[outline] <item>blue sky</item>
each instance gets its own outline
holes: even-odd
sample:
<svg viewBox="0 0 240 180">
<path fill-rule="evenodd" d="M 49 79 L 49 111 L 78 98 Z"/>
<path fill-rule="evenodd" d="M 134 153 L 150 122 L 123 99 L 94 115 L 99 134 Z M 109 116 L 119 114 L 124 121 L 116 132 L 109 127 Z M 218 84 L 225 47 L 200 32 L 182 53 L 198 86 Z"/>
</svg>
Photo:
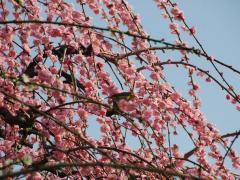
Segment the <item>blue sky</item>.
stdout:
<svg viewBox="0 0 240 180">
<path fill-rule="evenodd" d="M 197 36 L 205 49 L 208 53 L 228 64 L 232 65 L 238 69 L 240 69 L 240 53 L 239 55 L 240 48 L 239 44 L 240 40 L 239 31 L 240 33 L 240 21 L 238 21 L 238 17 L 240 17 L 240 1 L 236 0 L 229 1 L 223 0 L 213 0 L 209 1 L 205 0 L 198 1 L 186 0 L 182 0 L 179 4 L 180 8 L 184 11 L 188 24 L 196 26 L 197 30 Z M 235 130 L 240 129 L 239 112 L 236 111 L 235 107 L 225 100 L 225 93 L 213 83 L 208 84 L 202 80 L 198 81 L 201 86 L 200 96 L 203 102 L 202 110 L 206 115 L 210 121 L 214 122 L 224 134 L 228 130 Z M 156 7 L 152 1 L 144 1 L 140 2 L 135 0 L 128 0 L 133 6 L 135 11 L 142 16 L 142 23 L 149 34 L 160 39 L 163 37 L 170 41 L 174 40 L 170 34 L 168 28 L 168 23 L 161 17 L 161 12 Z M 186 76 L 183 72 L 176 70 L 176 68 L 167 69 L 167 76 L 172 83 L 177 86 L 177 89 L 185 95 L 186 83 L 182 82 L 181 80 L 179 75 Z M 236 89 L 240 89 L 239 81 L 240 79 L 237 75 L 223 68 L 222 71 L 224 71 L 227 78 Z M 195 44 L 192 38 L 188 36 L 184 36 L 184 40 L 188 40 L 190 45 L 195 45 Z M 195 57 L 191 61 L 197 60 L 201 60 Z M 212 68 L 206 66 L 205 69 Z"/>
<path fill-rule="evenodd" d="M 225 0 L 193 0 L 183 0 L 179 1 L 176 1 L 185 14 L 186 20 L 190 26 L 194 25 L 197 29 L 197 37 L 207 52 L 225 63 L 233 65 L 235 68 L 240 69 L 240 44 L 239 46 L 240 39 L 240 23 L 239 19 L 240 15 L 240 0 L 234 0 L 229 1 Z M 195 80 L 202 86 L 199 95 L 203 103 L 201 110 L 210 122 L 214 123 L 219 129 L 222 134 L 240 129 L 240 113 L 236 110 L 235 106 L 228 102 L 225 98 L 226 93 L 219 88 L 215 83 L 207 83 L 199 78 Z M 161 13 L 155 5 L 153 1 L 149 1 L 129 0 L 128 2 L 132 5 L 134 9 L 141 17 L 143 26 L 151 36 L 161 39 L 163 37 L 170 41 L 174 40 L 168 29 L 168 22 L 161 17 Z M 178 91 L 185 95 L 187 94 L 186 79 L 187 76 L 186 71 L 178 70 L 174 67 L 165 68 L 167 77 L 173 85 L 175 85 Z M 240 77 L 228 70 L 222 68 L 228 81 L 236 88 L 237 92 L 240 92 Z M 198 61 L 197 63 L 201 68 L 212 70 L 212 68 L 206 64 L 203 60 L 193 56 L 192 61 Z M 184 141 L 184 137 L 178 137 L 175 141 L 179 143 L 180 142 L 184 144 L 184 149 L 188 149 L 192 146 L 188 142 Z M 190 36 L 182 36 L 189 42 L 190 46 L 196 46 L 196 44 Z M 240 138 L 235 143 L 234 147 L 240 154 Z"/>
</svg>

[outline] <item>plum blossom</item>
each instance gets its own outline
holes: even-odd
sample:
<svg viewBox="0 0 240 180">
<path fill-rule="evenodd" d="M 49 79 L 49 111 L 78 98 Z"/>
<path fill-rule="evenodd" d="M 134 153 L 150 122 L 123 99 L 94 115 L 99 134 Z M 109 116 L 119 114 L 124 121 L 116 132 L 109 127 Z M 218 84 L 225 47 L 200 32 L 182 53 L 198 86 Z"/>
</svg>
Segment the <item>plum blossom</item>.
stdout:
<svg viewBox="0 0 240 180">
<path fill-rule="evenodd" d="M 229 148 L 236 132 L 223 135 L 201 111 L 201 104 L 199 79 L 203 78 L 208 82 L 216 82 L 219 78 L 225 81 L 220 88 L 227 94 L 225 98 L 240 112 L 240 107 L 239 103 L 240 95 L 227 79 L 222 71 L 222 66 L 232 71 L 237 72 L 233 67 L 221 62 L 210 56 L 200 43 L 201 50 L 191 42 L 187 42 L 184 35 L 197 37 L 195 25 L 189 26 L 180 5 L 171 0 L 154 0 L 160 12 L 169 24 L 170 34 L 175 40 L 171 42 L 167 39 L 156 39 L 149 34 L 142 25 L 140 15 L 136 14 L 128 1 L 114 0 L 76 0 L 76 3 L 68 1 L 58 0 L 41 1 L 31 0 L 20 5 L 13 1 L 5 1 L 1 2 L 0 25 L 0 165 L 3 171 L 11 171 L 10 167 L 5 169 L 4 165 L 13 163 L 14 168 L 17 164 L 24 175 L 9 174 L 14 178 L 37 179 L 145 179 L 159 179 L 180 177 L 187 180 L 190 175 L 197 178 L 218 179 L 234 179 L 231 169 L 230 164 L 235 168 L 240 168 L 240 158 L 233 146 Z M 187 71 L 187 88 L 186 92 L 178 91 L 174 84 L 169 82 L 167 70 L 169 66 Z M 174 139 L 183 133 L 187 136 L 181 144 Z M 215 78 L 215 68 L 204 69 L 204 65 L 216 65 L 218 78 Z M 201 70 L 194 57 L 203 58 Z M 193 149 L 182 147 L 189 140 L 193 146 Z M 113 96 L 123 92 L 130 96 L 118 98 Z M 7 173 L 0 173 L 0 179 L 6 179 Z M 42 169 L 38 167 L 55 166 L 55 167 Z M 225 157 L 229 158 L 230 163 L 226 163 Z M 173 58 L 171 53 L 176 53 Z M 183 96 L 188 93 L 187 97 Z"/>
<path fill-rule="evenodd" d="M 38 69 L 38 76 L 39 80 L 51 83 L 53 81 L 53 77 L 51 72 L 47 69 L 43 67 L 43 69 L 42 67 L 39 71 Z"/>
</svg>

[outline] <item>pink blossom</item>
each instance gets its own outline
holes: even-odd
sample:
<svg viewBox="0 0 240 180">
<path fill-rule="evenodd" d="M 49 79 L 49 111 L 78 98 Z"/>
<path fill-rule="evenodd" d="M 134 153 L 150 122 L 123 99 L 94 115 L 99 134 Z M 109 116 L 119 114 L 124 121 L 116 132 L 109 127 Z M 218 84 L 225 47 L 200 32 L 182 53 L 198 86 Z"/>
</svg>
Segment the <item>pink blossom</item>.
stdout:
<svg viewBox="0 0 240 180">
<path fill-rule="evenodd" d="M 87 119 L 88 115 L 87 111 L 81 108 L 78 109 L 78 114 L 81 119 Z"/>
<path fill-rule="evenodd" d="M 174 15 L 178 15 L 181 11 L 178 6 L 174 6 L 171 10 L 171 13 Z"/>
<path fill-rule="evenodd" d="M 58 144 L 60 144 L 62 140 L 62 139 L 61 135 L 55 135 L 55 142 Z"/>
<path fill-rule="evenodd" d="M 195 33 L 196 35 L 196 29 L 194 25 L 190 30 L 190 33 L 194 35 Z"/>
<path fill-rule="evenodd" d="M 236 108 L 239 112 L 240 110 L 240 106 L 238 106 L 240 105 L 236 106 Z"/>
<path fill-rule="evenodd" d="M 53 29 L 49 29 L 48 32 L 50 36 L 55 37 L 60 37 L 62 35 L 62 31 L 60 29 L 56 28 L 51 28 Z"/>
<path fill-rule="evenodd" d="M 107 133 L 111 130 L 109 126 L 110 125 L 104 124 L 101 126 L 101 132 L 103 133 Z"/>
<path fill-rule="evenodd" d="M 213 61 L 214 61 L 215 57 L 214 59 L 214 56 L 210 56 L 209 55 L 208 60 Z"/>
<path fill-rule="evenodd" d="M 84 57 L 82 55 L 78 55 L 74 57 L 75 62 L 78 63 L 79 63 L 84 60 Z"/>
<path fill-rule="evenodd" d="M 50 69 L 50 72 L 53 74 L 57 74 L 58 72 L 58 68 L 54 66 L 53 65 Z"/>
<path fill-rule="evenodd" d="M 91 81 L 89 81 L 85 83 L 85 87 L 89 89 L 92 89 L 94 85 Z"/>
<path fill-rule="evenodd" d="M 159 80 L 160 75 L 157 73 L 152 73 L 150 76 L 152 79 L 156 81 Z"/>
<path fill-rule="evenodd" d="M 103 124 L 105 121 L 105 119 L 101 117 L 98 117 L 97 120 L 100 124 Z"/>
<path fill-rule="evenodd" d="M 210 82 L 218 75 L 203 65 L 214 63 L 221 63 L 205 53 L 199 53 L 192 41 L 188 42 L 184 35 L 188 33 L 196 38 L 196 26 L 190 26 L 178 4 L 167 0 L 155 0 L 156 4 L 169 26 L 172 38 L 160 39 L 149 34 L 142 25 L 140 16 L 136 14 L 129 1 L 113 0 L 76 0 L 77 5 L 69 1 L 58 0 L 40 1 L 35 0 L 24 1 L 23 6 L 19 6 L 16 0 L 2 1 L 0 36 L 0 140 L 0 167 L 5 166 L 9 163 L 20 164 L 21 168 L 31 171 L 30 164 L 54 165 L 59 162 L 70 163 L 82 163 L 87 165 L 50 168 L 54 171 L 36 169 L 35 173 L 22 175 L 22 179 L 58 179 L 62 178 L 77 179 L 126 179 L 130 178 L 145 179 L 160 179 L 164 177 L 155 172 L 147 171 L 150 164 L 159 169 L 166 169 L 166 177 L 173 178 L 167 172 L 184 175 L 210 179 L 235 179 L 228 164 L 240 169 L 240 157 L 232 146 L 227 154 L 229 162 L 223 161 L 226 153 L 223 149 L 228 149 L 234 137 L 224 137 L 216 127 L 208 121 L 201 110 L 200 86 L 194 81 L 203 78 Z M 166 69 L 171 66 L 173 68 L 182 68 L 186 70 L 187 74 L 188 89 L 182 89 L 184 95 L 188 92 L 191 97 L 182 96 L 173 83 L 169 83 L 169 75 Z M 179 143 L 177 136 L 184 132 L 186 136 L 184 143 L 191 140 L 195 151 L 187 160 L 183 157 L 192 147 L 186 148 L 173 143 Z M 228 89 L 222 89 L 236 95 L 236 98 L 227 93 L 226 99 L 233 103 L 236 110 L 240 111 L 238 89 L 230 85 Z M 122 92 L 134 92 L 134 98 L 112 98 L 111 96 Z M 208 61 L 195 62 L 196 54 L 198 58 L 207 58 Z M 144 168 L 145 171 L 127 167 L 134 165 Z M 222 64 L 228 69 L 235 72 L 234 68 L 227 64 Z M 4 168 L 4 173 L 0 177 L 8 175 L 9 168 Z M 220 78 L 224 76 L 220 65 L 218 65 Z M 182 73 L 173 78 L 185 80 Z M 198 164 L 204 167 L 200 173 Z M 31 164 L 27 157 L 32 157 Z M 99 165 L 93 167 L 92 162 Z M 102 163 L 108 163 L 106 167 Z"/>
<path fill-rule="evenodd" d="M 171 31 L 172 34 L 179 34 L 178 25 L 177 23 L 170 23 L 169 27 Z"/>
<path fill-rule="evenodd" d="M 12 50 L 10 50 L 8 56 L 9 54 L 9 57 L 15 58 L 16 54 L 16 51 Z"/>
<path fill-rule="evenodd" d="M 176 92 L 172 93 L 170 94 L 172 95 L 170 95 L 172 99 L 173 100 L 177 102 L 180 100 L 181 96 L 182 95 Z"/>
<path fill-rule="evenodd" d="M 147 110 L 143 112 L 143 118 L 147 120 L 151 118 L 150 117 L 152 116 L 152 111 L 151 110 Z"/>
<path fill-rule="evenodd" d="M 29 177 L 28 175 L 27 180 L 43 180 L 44 179 L 42 175 L 38 172 L 36 172 L 32 173 Z"/>
<path fill-rule="evenodd" d="M 56 159 L 60 160 L 64 160 L 66 158 L 66 154 L 62 152 L 56 151 L 55 150 L 54 155 L 56 158 Z"/>
<path fill-rule="evenodd" d="M 184 16 L 183 10 L 182 12 L 176 4 L 171 10 L 171 12 L 174 16 L 174 19 L 179 20 L 184 20 L 185 19 Z"/>
<path fill-rule="evenodd" d="M 50 71 L 49 70 L 45 68 L 40 68 L 42 69 L 38 70 L 38 76 L 40 80 L 45 81 L 51 83 L 53 79 L 52 80 L 52 75 Z"/>
</svg>

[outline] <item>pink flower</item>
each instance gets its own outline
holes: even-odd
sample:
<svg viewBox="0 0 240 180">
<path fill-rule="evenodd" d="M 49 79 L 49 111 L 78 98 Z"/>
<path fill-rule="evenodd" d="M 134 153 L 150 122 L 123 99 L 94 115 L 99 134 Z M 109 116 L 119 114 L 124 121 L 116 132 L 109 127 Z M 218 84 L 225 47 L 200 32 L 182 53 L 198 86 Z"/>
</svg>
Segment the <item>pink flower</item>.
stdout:
<svg viewBox="0 0 240 180">
<path fill-rule="evenodd" d="M 57 74 L 58 72 L 58 68 L 54 66 L 53 65 L 50 69 L 50 72 L 54 74 Z"/>
<path fill-rule="evenodd" d="M 143 112 L 143 118 L 147 120 L 149 120 L 152 115 L 152 111 L 151 110 L 147 110 Z"/>
<path fill-rule="evenodd" d="M 51 39 L 47 36 L 43 36 L 41 39 L 42 43 L 47 44 L 49 44 L 50 40 Z"/>
<path fill-rule="evenodd" d="M 154 80 L 157 81 L 159 79 L 160 75 L 158 73 L 154 72 L 149 76 Z"/>
<path fill-rule="evenodd" d="M 109 125 L 105 124 L 103 124 L 100 129 L 102 133 L 106 133 L 110 131 L 111 130 Z"/>
<path fill-rule="evenodd" d="M 84 58 L 82 55 L 78 55 L 74 57 L 75 62 L 78 63 L 82 62 Z"/>
<path fill-rule="evenodd" d="M 10 50 L 8 56 L 9 54 L 9 57 L 15 58 L 17 53 L 16 52 L 15 50 Z"/>
<path fill-rule="evenodd" d="M 153 127 L 156 131 L 160 131 L 162 127 L 161 124 L 156 121 L 154 121 L 153 126 Z"/>
<path fill-rule="evenodd" d="M 43 180 L 44 179 L 40 173 L 39 172 L 35 172 L 31 174 L 32 175 L 27 176 L 26 180 Z"/>
<path fill-rule="evenodd" d="M 52 81 L 52 76 L 51 72 L 47 69 L 45 68 L 40 68 L 42 69 L 38 70 L 38 76 L 40 80 L 45 81 L 49 83 L 53 82 Z"/>
<path fill-rule="evenodd" d="M 35 46 L 39 46 L 41 43 L 40 39 L 35 39 L 34 38 L 33 43 Z"/>
<path fill-rule="evenodd" d="M 62 152 L 56 151 L 54 151 L 54 156 L 59 160 L 64 160 L 66 158 L 66 154 Z"/>
<path fill-rule="evenodd" d="M 178 6 L 174 6 L 171 10 L 171 13 L 174 15 L 179 15 L 180 12 L 181 14 L 181 11 Z"/>
<path fill-rule="evenodd" d="M 213 61 L 214 61 L 215 57 L 214 59 L 214 56 L 210 56 L 209 55 L 208 60 Z"/>
<path fill-rule="evenodd" d="M 58 28 L 51 28 L 53 29 L 49 29 L 48 32 L 50 36 L 55 37 L 60 37 L 62 34 L 61 30 Z"/>
<path fill-rule="evenodd" d="M 105 119 L 101 117 L 98 117 L 97 120 L 100 124 L 103 124 L 105 121 Z"/>
<path fill-rule="evenodd" d="M 236 106 L 236 108 L 239 112 L 240 110 L 240 106 L 238 106 L 240 105 Z"/>
<path fill-rule="evenodd" d="M 175 92 L 170 95 L 171 99 L 177 102 L 180 100 L 181 96 L 182 95 L 176 92 Z"/>
<path fill-rule="evenodd" d="M 183 20 L 184 19 L 184 15 L 183 10 L 182 12 L 176 4 L 171 10 L 171 12 L 174 16 L 174 19 L 179 20 Z"/>
<path fill-rule="evenodd" d="M 55 142 L 58 144 L 60 144 L 62 140 L 62 139 L 61 135 L 57 134 L 59 135 L 55 135 Z"/>
<path fill-rule="evenodd" d="M 194 25 L 190 30 L 191 35 L 192 34 L 195 34 L 196 33 L 196 29 Z"/>
<path fill-rule="evenodd" d="M 237 100 L 236 99 L 232 99 L 231 102 L 232 104 L 236 104 L 237 102 Z"/>
<path fill-rule="evenodd" d="M 206 80 L 206 82 L 211 82 L 213 80 L 209 77 L 207 77 Z"/>
<path fill-rule="evenodd" d="M 81 175 L 86 176 L 90 174 L 91 174 L 91 169 L 89 168 L 85 168 L 87 167 L 83 168 L 80 170 Z"/>
<path fill-rule="evenodd" d="M 79 117 L 84 120 L 87 119 L 88 115 L 88 112 L 85 110 L 81 108 L 79 108 L 78 113 Z"/>
<path fill-rule="evenodd" d="M 178 25 L 177 23 L 170 23 L 169 27 L 171 31 L 172 34 L 179 34 Z"/>
<path fill-rule="evenodd" d="M 85 83 L 85 88 L 92 89 L 94 85 L 91 81 L 89 81 Z"/>
</svg>

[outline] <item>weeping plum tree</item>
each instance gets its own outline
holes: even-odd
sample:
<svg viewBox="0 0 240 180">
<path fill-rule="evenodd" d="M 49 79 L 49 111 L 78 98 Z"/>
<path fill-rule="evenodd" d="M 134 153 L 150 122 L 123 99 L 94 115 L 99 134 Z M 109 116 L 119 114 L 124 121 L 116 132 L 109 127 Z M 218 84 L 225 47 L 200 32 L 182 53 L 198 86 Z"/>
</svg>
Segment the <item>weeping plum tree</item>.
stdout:
<svg viewBox="0 0 240 180">
<path fill-rule="evenodd" d="M 222 72 L 223 68 L 232 71 L 236 76 L 240 75 L 240 71 L 208 54 L 197 38 L 195 26 L 189 26 L 179 5 L 170 0 L 155 0 L 148 3 L 155 3 L 165 20 L 169 25 L 169 31 L 176 41 L 171 42 L 166 39 L 156 39 L 147 33 L 141 24 L 139 16 L 134 13 L 133 9 L 126 0 L 78 0 L 74 1 L 56 0 L 0 0 L 1 13 L 0 18 L 0 152 L 0 179 L 22 178 L 38 180 L 43 179 L 179 179 L 235 179 L 238 175 L 232 172 L 234 168 L 240 169 L 240 158 L 237 153 L 232 147 L 239 135 L 239 131 L 220 134 L 219 130 L 208 120 L 200 110 L 201 102 L 198 95 L 199 87 L 196 80 L 197 77 L 216 84 L 226 95 L 225 99 L 235 104 L 237 110 L 240 110 L 240 97 L 226 78 Z M 169 81 L 164 71 L 165 65 L 183 69 L 187 74 L 190 100 L 182 96 Z M 181 131 L 188 137 L 181 144 L 191 141 L 193 148 L 185 152 L 181 150 L 180 144 L 173 143 L 173 139 L 180 135 Z M 200 57 L 201 64 L 212 67 L 211 71 L 197 66 L 192 57 Z M 190 36 L 196 42 L 195 46 L 188 45 L 181 36 Z M 180 57 L 176 61 L 171 57 L 174 52 Z M 226 159 L 230 159 L 231 163 L 226 164 Z M 162 53 L 168 59 L 161 58 Z"/>
</svg>

